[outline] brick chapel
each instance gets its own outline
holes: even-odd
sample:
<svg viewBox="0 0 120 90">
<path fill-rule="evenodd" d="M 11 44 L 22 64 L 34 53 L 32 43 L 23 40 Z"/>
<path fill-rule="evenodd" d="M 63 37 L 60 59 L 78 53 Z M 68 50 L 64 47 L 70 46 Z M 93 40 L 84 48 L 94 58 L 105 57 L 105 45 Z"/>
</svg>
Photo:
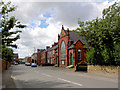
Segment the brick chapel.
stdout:
<svg viewBox="0 0 120 90">
<path fill-rule="evenodd" d="M 85 51 L 86 51 L 83 46 L 86 44 L 86 41 L 81 38 L 85 38 L 77 35 L 79 34 L 75 33 L 77 32 L 72 31 L 68 30 L 70 29 L 64 30 L 64 28 L 62 24 L 62 29 L 60 35 L 58 33 L 58 50 L 59 62 L 59 66 L 61 67 L 65 67 L 70 65 L 77 66 L 75 65 L 81 61 L 86 61 L 85 55 Z"/>
</svg>

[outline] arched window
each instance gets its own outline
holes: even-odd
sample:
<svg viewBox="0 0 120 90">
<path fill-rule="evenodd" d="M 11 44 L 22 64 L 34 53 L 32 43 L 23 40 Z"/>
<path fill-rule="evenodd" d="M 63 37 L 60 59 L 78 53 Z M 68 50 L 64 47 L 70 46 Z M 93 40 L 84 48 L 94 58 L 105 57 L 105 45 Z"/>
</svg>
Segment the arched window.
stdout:
<svg viewBox="0 0 120 90">
<path fill-rule="evenodd" d="M 82 50 L 78 49 L 78 59 L 80 62 L 81 58 L 81 51 Z"/>
<path fill-rule="evenodd" d="M 61 60 L 66 60 L 66 52 L 65 43 L 66 42 L 62 41 L 60 50 L 61 56 Z"/>
</svg>

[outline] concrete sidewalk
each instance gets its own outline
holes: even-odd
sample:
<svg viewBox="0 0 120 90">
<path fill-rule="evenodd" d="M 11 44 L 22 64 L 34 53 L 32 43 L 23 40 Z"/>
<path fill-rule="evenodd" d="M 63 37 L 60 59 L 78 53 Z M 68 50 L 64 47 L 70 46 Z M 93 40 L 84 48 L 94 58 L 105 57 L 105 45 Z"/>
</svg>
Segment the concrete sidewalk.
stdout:
<svg viewBox="0 0 120 90">
<path fill-rule="evenodd" d="M 13 79 L 11 78 L 12 70 L 12 66 L 7 70 L 5 70 L 2 74 L 2 88 L 16 88 L 16 86 Z"/>
</svg>

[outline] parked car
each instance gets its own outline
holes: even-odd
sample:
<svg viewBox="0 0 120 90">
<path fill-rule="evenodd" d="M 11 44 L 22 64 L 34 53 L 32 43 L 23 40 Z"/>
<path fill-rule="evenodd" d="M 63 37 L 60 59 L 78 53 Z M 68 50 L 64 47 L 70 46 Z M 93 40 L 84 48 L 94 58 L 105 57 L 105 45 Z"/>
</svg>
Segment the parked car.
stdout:
<svg viewBox="0 0 120 90">
<path fill-rule="evenodd" d="M 14 62 L 11 62 L 12 65 L 14 65 Z"/>
<path fill-rule="evenodd" d="M 18 65 L 17 61 L 16 63 L 15 61 L 15 65 Z"/>
<path fill-rule="evenodd" d="M 26 66 L 31 66 L 31 63 L 27 62 L 29 63 L 26 63 Z"/>
<path fill-rule="evenodd" d="M 31 66 L 32 67 L 37 67 L 37 64 L 36 63 L 32 63 Z"/>
<path fill-rule="evenodd" d="M 27 63 L 24 64 L 27 66 Z"/>
</svg>

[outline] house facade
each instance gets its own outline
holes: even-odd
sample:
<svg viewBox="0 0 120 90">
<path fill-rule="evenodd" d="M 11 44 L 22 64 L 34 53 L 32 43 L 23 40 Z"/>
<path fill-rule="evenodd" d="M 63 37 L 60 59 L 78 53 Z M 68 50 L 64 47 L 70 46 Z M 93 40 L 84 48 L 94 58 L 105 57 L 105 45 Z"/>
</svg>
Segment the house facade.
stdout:
<svg viewBox="0 0 120 90">
<path fill-rule="evenodd" d="M 68 29 L 66 30 L 65 31 L 64 26 L 62 26 L 61 32 L 62 33 L 58 34 L 58 42 L 54 42 L 50 48 L 50 46 L 46 46 L 46 49 L 39 49 L 37 52 L 37 62 L 40 63 L 47 63 L 54 64 L 56 66 L 61 67 L 65 67 L 70 65 L 77 66 L 75 65 L 82 61 L 85 61 L 86 63 L 85 53 L 86 55 L 86 49 L 84 47 L 85 43 L 86 45 L 85 37 L 77 36 L 79 35 L 75 32 Z"/>
<path fill-rule="evenodd" d="M 58 64 L 58 43 L 56 42 L 55 41 L 51 48 L 51 54 L 52 64 L 56 65 L 57 66 L 58 66 L 57 62 Z"/>
<path fill-rule="evenodd" d="M 31 57 L 28 57 L 27 60 L 27 62 L 31 63 Z"/>
<path fill-rule="evenodd" d="M 31 57 L 31 62 L 33 63 L 37 63 L 37 53 L 33 53 Z"/>
<path fill-rule="evenodd" d="M 68 30 L 70 29 L 64 30 L 64 28 L 62 25 L 62 29 L 60 35 L 58 33 L 58 53 L 59 59 L 58 63 L 59 61 L 59 66 L 61 67 L 65 67 L 70 65 L 77 66 L 75 65 L 81 61 L 86 61 L 85 56 L 85 51 L 86 51 L 83 46 L 86 44 L 86 41 L 81 38 L 85 38 L 84 37 L 78 36 L 76 32 L 72 31 Z"/>
<path fill-rule="evenodd" d="M 18 57 L 19 59 L 18 54 L 19 53 L 14 53 L 13 56 L 13 60 L 14 62 L 18 62 Z"/>
<path fill-rule="evenodd" d="M 41 63 L 47 63 L 47 50 L 46 49 L 42 51 L 41 54 Z"/>
<path fill-rule="evenodd" d="M 37 49 L 37 63 L 39 66 L 42 62 L 41 57 L 42 54 L 41 53 L 46 49 Z"/>
</svg>

